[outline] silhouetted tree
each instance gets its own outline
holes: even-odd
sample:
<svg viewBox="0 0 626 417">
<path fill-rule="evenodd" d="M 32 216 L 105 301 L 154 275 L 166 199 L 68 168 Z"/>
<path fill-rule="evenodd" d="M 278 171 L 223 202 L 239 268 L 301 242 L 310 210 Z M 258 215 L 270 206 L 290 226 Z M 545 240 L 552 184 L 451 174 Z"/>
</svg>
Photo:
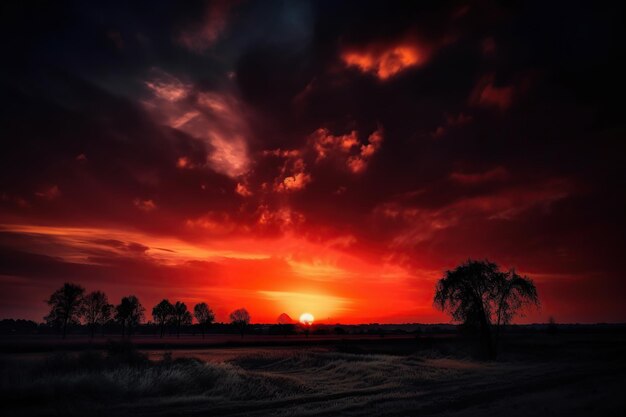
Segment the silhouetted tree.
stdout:
<svg viewBox="0 0 626 417">
<path fill-rule="evenodd" d="M 51 312 L 43 319 L 49 324 L 54 324 L 62 329 L 62 337 L 65 338 L 68 324 L 78 323 L 79 322 L 83 312 L 82 300 L 85 290 L 82 286 L 71 283 L 65 283 L 62 287 L 54 292 L 46 302 L 51 308 Z"/>
<path fill-rule="evenodd" d="M 250 321 L 250 316 L 246 309 L 242 308 L 231 312 L 230 317 L 231 322 L 240 332 L 242 339 L 244 336 L 245 330 Z"/>
<path fill-rule="evenodd" d="M 553 316 L 550 316 L 548 322 L 546 329 L 547 333 L 551 335 L 554 335 L 558 333 L 558 325 L 555 320 Z"/>
<path fill-rule="evenodd" d="M 478 327 L 483 345 L 489 358 L 496 358 L 500 327 L 505 324 L 509 323 L 516 313 L 521 312 L 522 307 L 529 304 L 538 305 L 539 301 L 536 289 L 532 280 L 518 275 L 512 270 L 508 272 L 501 272 L 496 264 L 488 261 L 479 261 L 469 260 L 452 271 L 447 271 L 442 279 L 437 283 L 434 304 L 443 311 L 447 311 L 452 316 L 453 320 Z M 495 336 L 492 329 L 495 324 Z"/>
<path fill-rule="evenodd" d="M 285 338 L 289 332 L 293 332 L 294 322 L 292 318 L 287 314 L 283 313 L 279 315 L 277 319 L 277 323 L 279 327 L 280 333 L 282 333 Z"/>
<path fill-rule="evenodd" d="M 101 291 L 93 291 L 85 296 L 83 299 L 83 308 L 85 321 L 89 328 L 91 338 L 93 338 L 96 326 L 103 325 L 111 318 L 113 307 L 114 306 L 108 303 L 108 299 L 105 293 Z"/>
<path fill-rule="evenodd" d="M 346 329 L 340 326 L 336 326 L 333 328 L 333 332 L 337 335 L 345 335 L 346 333 Z"/>
<path fill-rule="evenodd" d="M 128 334 L 130 335 L 132 328 L 140 323 L 143 319 L 145 310 L 136 296 L 130 295 L 121 299 L 121 303 L 115 307 L 115 318 L 122 327 L 122 337 L 126 336 L 126 330 L 128 330 Z"/>
<path fill-rule="evenodd" d="M 202 336 L 204 339 L 206 329 L 208 325 L 209 325 L 213 322 L 215 317 L 213 312 L 206 303 L 202 302 L 194 306 L 194 315 L 199 324 L 201 328 Z"/>
<path fill-rule="evenodd" d="M 177 301 L 174 306 L 172 318 L 175 325 L 177 329 L 177 337 L 180 337 L 180 331 L 181 325 L 186 325 L 191 324 L 192 320 L 191 312 L 190 314 L 185 303 Z"/>
<path fill-rule="evenodd" d="M 36 332 L 38 327 L 37 323 L 31 320 L 19 319 L 2 319 L 0 322 L 0 334 L 28 334 Z"/>
<path fill-rule="evenodd" d="M 153 307 L 152 311 L 152 315 L 154 320 L 158 325 L 160 330 L 160 337 L 162 338 L 164 334 L 165 325 L 172 320 L 174 312 L 174 306 L 167 299 L 163 299 L 160 303 Z"/>
</svg>

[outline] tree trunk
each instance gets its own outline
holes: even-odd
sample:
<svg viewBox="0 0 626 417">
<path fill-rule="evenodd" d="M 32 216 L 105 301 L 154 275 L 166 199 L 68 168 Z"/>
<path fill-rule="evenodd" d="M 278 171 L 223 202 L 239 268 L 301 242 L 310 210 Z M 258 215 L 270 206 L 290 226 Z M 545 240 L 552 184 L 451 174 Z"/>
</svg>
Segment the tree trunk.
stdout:
<svg viewBox="0 0 626 417">
<path fill-rule="evenodd" d="M 485 315 L 481 316 L 481 334 L 482 342 L 484 346 L 488 359 L 495 359 L 496 355 L 495 349 L 493 345 L 492 337 L 491 328 L 490 324 Z"/>
</svg>

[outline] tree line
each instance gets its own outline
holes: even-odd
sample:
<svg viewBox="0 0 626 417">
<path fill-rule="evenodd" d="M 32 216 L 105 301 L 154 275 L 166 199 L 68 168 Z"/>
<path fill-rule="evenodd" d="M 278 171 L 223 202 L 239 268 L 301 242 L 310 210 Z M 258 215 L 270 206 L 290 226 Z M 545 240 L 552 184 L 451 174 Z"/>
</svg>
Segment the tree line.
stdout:
<svg viewBox="0 0 626 417">
<path fill-rule="evenodd" d="M 131 334 L 133 329 L 143 322 L 145 318 L 145 309 L 136 295 L 123 296 L 118 305 L 110 304 L 107 295 L 101 291 L 94 291 L 86 294 L 85 288 L 77 284 L 68 282 L 52 293 L 46 302 L 50 308 L 50 313 L 43 318 L 47 324 L 55 326 L 61 330 L 63 339 L 67 334 L 68 325 L 85 324 L 89 329 L 90 338 L 94 336 L 96 328 L 113 321 L 120 325 L 122 337 Z M 175 327 L 178 338 L 182 326 L 190 325 L 195 318 L 201 329 L 203 339 L 208 327 L 214 322 L 215 316 L 211 308 L 204 302 L 197 303 L 193 308 L 193 316 L 184 302 L 178 301 L 171 303 L 168 299 L 164 299 L 152 308 L 152 317 L 159 329 L 160 337 L 163 337 L 166 327 L 171 326 Z M 230 314 L 230 323 L 244 336 L 245 330 L 250 322 L 250 315 L 246 309 L 242 308 L 234 311 Z"/>
<path fill-rule="evenodd" d="M 436 284 L 434 302 L 435 307 L 450 314 L 453 321 L 460 322 L 465 329 L 479 334 L 486 355 L 490 358 L 496 357 L 502 327 L 510 323 L 515 316 L 523 314 L 524 306 L 539 306 L 539 297 L 533 281 L 529 278 L 518 274 L 513 270 L 501 271 L 498 265 L 487 260 L 469 260 L 446 272 Z M 65 339 L 68 325 L 83 322 L 88 326 L 92 337 L 97 326 L 101 326 L 112 320 L 121 325 L 122 337 L 129 333 L 144 320 L 145 310 L 136 296 L 130 295 L 122 298 L 118 306 L 109 304 L 107 296 L 101 291 L 94 291 L 85 295 L 85 289 L 78 284 L 66 283 L 55 291 L 46 302 L 51 308 L 50 313 L 45 317 L 46 323 L 59 326 Z M 215 319 L 214 313 L 204 301 L 195 305 L 192 314 L 184 303 L 179 301 L 172 303 L 166 298 L 152 308 L 152 316 L 159 329 L 162 338 L 166 326 L 174 326 L 179 337 L 181 327 L 192 323 L 194 317 L 200 326 L 203 338 L 207 328 Z M 250 320 L 250 316 L 246 309 L 241 308 L 230 313 L 230 324 L 240 332 L 242 338 Z M 290 319 L 284 314 L 278 318 L 278 326 L 285 326 Z"/>
</svg>

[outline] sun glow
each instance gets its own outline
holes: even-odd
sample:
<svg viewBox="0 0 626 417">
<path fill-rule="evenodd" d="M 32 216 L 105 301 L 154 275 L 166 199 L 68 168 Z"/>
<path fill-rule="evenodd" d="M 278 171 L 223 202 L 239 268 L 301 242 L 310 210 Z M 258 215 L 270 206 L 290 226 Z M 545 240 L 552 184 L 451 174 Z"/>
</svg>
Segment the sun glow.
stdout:
<svg viewBox="0 0 626 417">
<path fill-rule="evenodd" d="M 301 324 L 308 326 L 312 325 L 314 321 L 314 317 L 312 314 L 308 313 L 304 313 L 300 316 L 299 320 Z"/>
</svg>

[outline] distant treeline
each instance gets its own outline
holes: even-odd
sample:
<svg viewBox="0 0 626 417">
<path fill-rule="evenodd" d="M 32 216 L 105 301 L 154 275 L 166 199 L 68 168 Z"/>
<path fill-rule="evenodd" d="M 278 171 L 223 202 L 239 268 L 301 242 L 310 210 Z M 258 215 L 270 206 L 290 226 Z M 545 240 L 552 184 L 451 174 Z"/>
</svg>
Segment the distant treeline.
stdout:
<svg viewBox="0 0 626 417">
<path fill-rule="evenodd" d="M 310 334 L 315 335 L 381 335 L 404 334 L 453 334 L 458 326 L 447 324 L 383 324 L 373 323 L 369 324 L 348 325 L 344 324 L 313 324 L 310 329 Z M 30 320 L 2 319 L 0 323 L 0 334 L 19 334 L 24 335 L 33 334 L 58 334 L 59 330 L 55 325 L 44 322 L 40 323 Z M 286 324 L 248 324 L 246 332 L 252 335 L 293 335 L 303 333 L 303 329 L 297 324 L 290 323 Z M 230 323 L 213 323 L 205 329 L 205 334 L 240 334 L 239 328 Z M 157 336 L 161 334 L 161 329 L 158 323 L 150 321 L 138 325 L 133 329 L 133 334 L 140 335 L 152 335 Z M 114 320 L 110 320 L 99 328 L 93 336 L 97 337 L 121 333 L 121 325 Z M 67 333 L 77 335 L 91 335 L 91 328 L 88 324 L 74 323 L 67 326 Z M 180 333 L 186 335 L 201 335 L 203 330 L 200 324 L 190 324 L 181 326 Z M 164 334 L 172 336 L 178 335 L 178 328 L 172 325 L 166 327 Z"/>
<path fill-rule="evenodd" d="M 368 324 L 349 325 L 345 324 L 315 324 L 309 333 L 316 335 L 397 335 L 404 334 L 425 335 L 448 334 L 455 333 L 462 330 L 461 326 L 449 324 L 420 324 L 416 323 L 400 324 L 383 324 L 374 323 Z M 603 323 L 593 324 L 561 324 L 547 323 L 545 324 L 510 325 L 505 327 L 507 333 L 582 333 L 603 333 L 626 332 L 626 324 Z M 57 328 L 44 322 L 38 323 L 32 320 L 16 319 L 1 319 L 0 324 L 0 335 L 15 335 L 58 334 Z M 250 335 L 292 335 L 299 334 L 303 331 L 296 324 L 249 324 L 247 331 Z M 206 330 L 206 334 L 238 334 L 240 330 L 229 323 L 212 323 Z M 160 335 L 160 330 L 158 324 L 151 322 L 137 325 L 133 334 L 140 335 Z M 99 337 L 109 335 L 120 334 L 122 328 L 114 321 L 110 321 L 100 328 L 95 336 Z M 68 327 L 68 333 L 76 335 L 90 335 L 90 327 L 83 324 L 73 324 Z M 199 324 L 181 326 L 181 333 L 187 335 L 201 335 L 201 329 Z M 177 332 L 175 328 L 171 327 L 166 330 L 165 335 L 175 336 Z"/>
</svg>

